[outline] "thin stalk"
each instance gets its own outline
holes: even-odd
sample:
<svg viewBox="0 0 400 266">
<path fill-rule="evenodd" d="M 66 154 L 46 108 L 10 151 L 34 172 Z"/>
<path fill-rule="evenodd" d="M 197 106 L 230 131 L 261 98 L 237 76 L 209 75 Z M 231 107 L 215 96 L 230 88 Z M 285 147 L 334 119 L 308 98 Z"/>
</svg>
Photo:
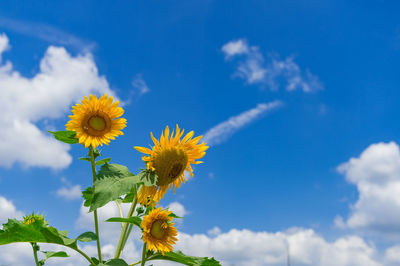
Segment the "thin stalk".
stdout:
<svg viewBox="0 0 400 266">
<path fill-rule="evenodd" d="M 37 244 L 35 243 L 30 243 L 32 247 L 34 255 L 34 259 L 35 259 L 36 266 L 40 266 L 37 254 L 38 249 L 37 251 Z"/>
<path fill-rule="evenodd" d="M 125 237 L 127 238 L 130 235 L 126 236 L 127 229 L 128 227 L 128 223 L 124 223 L 122 226 L 122 228 L 116 251 L 114 258 L 117 259 L 119 258 L 123 249 Z M 127 218 L 130 218 L 133 214 L 135 210 L 137 203 L 137 189 L 136 184 L 134 187 L 135 197 L 127 216 Z M 130 231 L 129 232 L 130 234 Z"/>
<path fill-rule="evenodd" d="M 95 232 L 97 236 L 97 248 L 99 260 L 100 263 L 102 263 L 101 249 L 100 240 L 99 230 L 98 221 L 97 209 L 95 210 L 94 211 L 94 218 L 95 228 Z M 96 174 L 95 161 L 93 148 L 90 144 L 89 149 L 89 153 L 91 164 L 92 171 L 93 177 L 93 196 L 95 193 L 95 186 Z"/>
<path fill-rule="evenodd" d="M 122 212 L 121 205 L 118 203 L 120 202 L 114 201 L 118 208 L 119 212 L 120 218 L 123 218 L 123 213 Z M 122 221 L 121 224 L 121 230 L 122 228 L 124 223 Z"/>
<path fill-rule="evenodd" d="M 85 253 L 78 249 L 73 249 L 76 251 L 86 258 L 90 263 L 91 265 L 95 266 L 96 264 L 92 261 L 90 257 L 88 257 Z"/>
<path fill-rule="evenodd" d="M 129 265 L 129 266 L 133 266 L 141 263 L 141 261 L 139 261 L 137 262 Z"/>
<path fill-rule="evenodd" d="M 120 217 L 123 218 L 123 213 L 122 212 L 121 205 L 118 203 L 120 202 L 114 201 L 116 204 L 118 208 Z"/>
<path fill-rule="evenodd" d="M 123 250 L 128 239 L 133 227 L 133 224 L 129 224 L 128 226 L 127 233 L 125 235 L 122 245 L 121 250 Z"/>
<path fill-rule="evenodd" d="M 142 253 L 142 257 L 141 266 L 144 266 L 146 261 L 146 257 L 147 243 L 144 243 Z"/>
</svg>

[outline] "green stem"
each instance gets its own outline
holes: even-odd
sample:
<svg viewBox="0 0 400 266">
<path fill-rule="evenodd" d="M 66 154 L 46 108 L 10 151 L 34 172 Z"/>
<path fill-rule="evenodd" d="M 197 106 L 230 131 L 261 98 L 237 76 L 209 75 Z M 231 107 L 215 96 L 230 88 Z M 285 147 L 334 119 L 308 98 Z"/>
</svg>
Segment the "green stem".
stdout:
<svg viewBox="0 0 400 266">
<path fill-rule="evenodd" d="M 91 265 L 95 266 L 96 264 L 92 261 L 90 257 L 88 257 L 85 253 L 78 249 L 72 249 L 74 250 L 81 254 L 83 256 L 89 261 Z"/>
<path fill-rule="evenodd" d="M 129 265 L 129 266 L 133 266 L 141 263 L 141 261 L 139 261 L 137 262 Z"/>
<path fill-rule="evenodd" d="M 100 240 L 99 230 L 98 221 L 97 209 L 95 210 L 94 211 L 94 218 L 95 228 L 95 232 L 97 236 L 97 250 L 98 252 L 99 262 L 102 263 L 101 249 Z M 93 177 L 93 196 L 95 193 L 95 187 L 96 173 L 95 160 L 93 147 L 90 144 L 89 149 L 89 153 L 91 164 L 92 171 Z"/>
<path fill-rule="evenodd" d="M 122 245 L 121 250 L 123 250 L 128 239 L 133 227 L 133 224 L 129 224 L 128 226 L 127 233 L 125 235 Z"/>
<path fill-rule="evenodd" d="M 116 204 L 118 208 L 120 217 L 123 218 L 123 215 L 120 203 L 118 201 L 114 201 Z"/>
<path fill-rule="evenodd" d="M 36 266 L 40 266 L 38 259 L 37 253 L 38 249 L 37 250 L 37 245 L 34 241 L 34 243 L 31 242 L 30 244 L 31 244 L 33 250 L 35 262 L 36 264 Z"/>
<path fill-rule="evenodd" d="M 146 257 L 147 243 L 144 243 L 143 247 L 142 256 L 141 266 L 144 266 L 146 261 Z"/>
<path fill-rule="evenodd" d="M 128 223 L 124 223 L 122 226 L 122 228 L 116 251 L 114 258 L 114 259 L 118 259 L 120 256 L 127 238 L 128 238 L 130 231 L 129 231 L 128 235 L 126 235 L 128 227 Z M 135 197 L 127 216 L 127 218 L 133 217 L 132 216 L 135 210 L 137 203 L 137 188 L 135 184 L 134 189 Z"/>
</svg>

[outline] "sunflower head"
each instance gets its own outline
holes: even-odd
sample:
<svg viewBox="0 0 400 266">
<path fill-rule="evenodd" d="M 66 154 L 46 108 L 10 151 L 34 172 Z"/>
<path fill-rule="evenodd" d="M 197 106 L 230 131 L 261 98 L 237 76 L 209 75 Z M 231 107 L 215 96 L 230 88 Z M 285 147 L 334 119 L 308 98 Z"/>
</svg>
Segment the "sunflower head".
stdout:
<svg viewBox="0 0 400 266">
<path fill-rule="evenodd" d="M 164 252 L 168 252 L 173 250 L 173 246 L 178 239 L 176 237 L 178 233 L 174 225 L 171 221 L 173 218 L 169 216 L 172 212 L 171 211 L 163 210 L 162 211 L 161 207 L 156 209 L 151 210 L 148 215 L 143 218 L 141 225 L 143 229 L 143 240 L 147 245 L 147 250 L 153 250 L 156 252 L 161 252 L 164 256 Z"/>
<path fill-rule="evenodd" d="M 170 133 L 168 126 L 166 127 L 165 132 L 162 132 L 160 140 L 156 140 L 151 132 L 151 137 L 154 143 L 153 149 L 149 149 L 144 147 L 135 147 L 135 149 L 148 155 L 141 158 L 147 163 L 147 168 L 156 172 L 158 177 L 156 186 L 150 187 L 142 187 L 138 194 L 138 199 L 140 203 L 145 204 L 148 202 L 149 196 L 153 201 L 157 202 L 161 199 L 169 188 L 173 187 L 174 192 L 181 184 L 188 181 L 184 173 L 186 169 L 192 177 L 193 175 L 193 170 L 190 164 L 198 164 L 202 162 L 195 160 L 202 158 L 208 148 L 205 143 L 198 144 L 202 136 L 192 138 L 195 132 L 191 131 L 183 137 L 184 131 L 180 129 L 177 124 L 175 134 L 174 132 Z"/>
<path fill-rule="evenodd" d="M 66 124 L 66 130 L 76 131 L 76 138 L 78 138 L 80 143 L 87 147 L 92 146 L 95 148 L 100 145 L 106 144 L 108 145 L 111 139 L 115 139 L 116 136 L 123 135 L 122 129 L 126 127 L 126 119 L 122 118 L 118 118 L 125 112 L 122 108 L 118 107 L 119 103 L 118 101 L 113 103 L 113 96 L 108 97 L 106 94 L 98 98 L 94 95 L 90 95 L 89 98 L 85 96 L 81 103 L 72 107 L 72 111 L 73 115 L 70 115 L 71 120 Z"/>
<path fill-rule="evenodd" d="M 44 215 L 42 214 L 43 215 L 36 214 L 32 212 L 32 214 L 23 216 L 23 221 L 22 223 L 26 225 L 33 224 L 47 225 L 48 224 L 46 220 L 44 219 Z"/>
</svg>

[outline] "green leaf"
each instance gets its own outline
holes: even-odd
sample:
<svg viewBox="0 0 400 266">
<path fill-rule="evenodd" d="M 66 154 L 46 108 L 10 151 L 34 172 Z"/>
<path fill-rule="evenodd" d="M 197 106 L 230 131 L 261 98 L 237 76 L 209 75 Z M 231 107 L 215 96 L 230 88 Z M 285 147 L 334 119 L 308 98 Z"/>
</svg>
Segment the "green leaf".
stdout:
<svg viewBox="0 0 400 266">
<path fill-rule="evenodd" d="M 74 144 L 78 143 L 78 139 L 76 137 L 75 139 L 76 133 L 75 131 L 55 131 L 57 132 L 48 131 L 49 133 L 53 134 L 56 139 L 62 142 L 69 144 Z"/>
<path fill-rule="evenodd" d="M 78 240 L 82 242 L 89 242 L 97 240 L 97 238 L 98 238 L 96 234 L 92 232 L 87 232 L 83 233 L 76 238 L 76 240 Z"/>
<path fill-rule="evenodd" d="M 133 187 L 130 192 L 126 194 L 126 195 L 122 201 L 124 203 L 129 203 L 133 202 L 136 194 L 135 188 Z"/>
<path fill-rule="evenodd" d="M 131 223 L 137 225 L 138 227 L 142 227 L 141 226 L 142 219 L 136 216 L 132 216 L 134 217 L 127 218 L 113 217 L 105 221 L 108 222 L 122 222 Z"/>
<path fill-rule="evenodd" d="M 109 202 L 117 199 L 121 196 L 130 193 L 135 184 L 141 183 L 150 184 L 154 184 L 149 181 L 148 182 L 146 176 L 150 174 L 140 174 L 136 176 L 131 173 L 126 166 L 121 165 L 117 164 L 111 164 L 105 163 L 101 168 L 97 175 L 95 183 L 95 193 L 92 200 L 89 211 L 92 211 L 103 206 Z M 151 178 L 152 178 L 153 182 L 156 182 L 157 178 L 154 173 Z"/>
<path fill-rule="evenodd" d="M 113 266 L 128 266 L 128 265 L 124 260 L 120 259 L 111 259 L 109 260 L 104 263 L 98 264 L 98 266 L 102 266 L 106 265 Z"/>
<path fill-rule="evenodd" d="M 91 257 L 91 260 L 95 263 L 93 264 L 98 265 L 99 264 L 99 260 L 95 257 Z"/>
<path fill-rule="evenodd" d="M 96 162 L 96 165 L 102 165 L 111 161 L 111 158 L 106 158 L 101 160 L 100 160 Z"/>
<path fill-rule="evenodd" d="M 149 257 L 147 260 L 165 260 L 177 262 L 185 265 L 194 266 L 221 266 L 221 264 L 213 258 L 201 257 L 188 256 L 179 251 L 176 252 L 169 252 L 164 255 L 157 253 Z"/>
<path fill-rule="evenodd" d="M 177 214 L 172 213 L 168 215 L 169 217 L 178 218 L 184 218 L 176 215 Z"/>
<path fill-rule="evenodd" d="M 0 231 L 0 245 L 2 245 L 19 242 L 34 242 L 49 243 L 58 244 L 70 247 L 74 249 L 77 249 L 76 239 L 71 239 L 67 237 L 67 232 L 58 230 L 56 228 L 39 223 L 35 223 L 26 225 L 17 220 L 13 219 L 9 219 L 7 223 L 3 225 L 3 230 Z"/>
<path fill-rule="evenodd" d="M 81 160 L 91 162 L 90 158 L 86 157 L 82 157 L 78 159 Z"/>
<path fill-rule="evenodd" d="M 84 199 L 84 205 L 85 207 L 89 207 L 91 205 L 93 197 L 93 188 L 91 187 L 89 187 L 84 190 L 86 191 L 82 191 L 82 196 Z"/>
<path fill-rule="evenodd" d="M 42 253 L 44 253 L 46 257 L 46 259 L 48 259 L 52 257 L 69 257 L 69 256 L 66 252 L 62 251 L 55 252 L 51 251 L 42 251 Z"/>
</svg>

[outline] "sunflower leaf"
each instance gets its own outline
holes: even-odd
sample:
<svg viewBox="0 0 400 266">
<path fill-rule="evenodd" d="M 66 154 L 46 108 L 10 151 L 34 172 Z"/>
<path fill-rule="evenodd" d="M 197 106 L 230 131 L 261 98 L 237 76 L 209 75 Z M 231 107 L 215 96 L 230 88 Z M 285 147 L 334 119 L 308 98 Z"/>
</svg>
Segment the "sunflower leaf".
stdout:
<svg viewBox="0 0 400 266">
<path fill-rule="evenodd" d="M 44 253 L 46 257 L 46 259 L 48 259 L 52 257 L 69 257 L 69 255 L 64 251 L 52 252 L 54 251 L 42 251 L 42 253 Z"/>
<path fill-rule="evenodd" d="M 91 260 L 95 263 L 93 264 L 98 265 L 99 264 L 99 260 L 95 257 L 91 257 Z"/>
<path fill-rule="evenodd" d="M 13 219 L 9 219 L 7 223 L 3 225 L 3 230 L 0 231 L 0 245 L 11 244 L 9 243 L 26 242 L 51 243 L 66 246 L 71 248 L 76 249 L 77 247 L 76 239 L 71 239 L 67 237 L 67 231 L 61 231 L 53 227 L 44 225 L 43 223 L 33 223 L 27 225 L 17 220 Z"/>
<path fill-rule="evenodd" d="M 188 256 L 184 254 L 180 251 L 175 251 L 177 252 L 169 252 L 164 255 L 157 253 L 147 258 L 148 262 L 150 260 L 165 260 L 177 262 L 185 265 L 194 266 L 221 266 L 221 264 L 213 258 Z"/>
<path fill-rule="evenodd" d="M 54 135 L 55 139 L 56 139 L 62 142 L 69 144 L 74 144 L 78 143 L 78 139 L 74 136 L 76 136 L 76 132 L 74 131 L 57 131 L 53 132 L 51 131 L 47 131 L 50 133 Z"/>
<path fill-rule="evenodd" d="M 114 217 L 107 219 L 106 222 L 122 222 L 131 223 L 137 225 L 138 227 L 142 227 L 141 226 L 142 219 L 136 216 L 135 216 L 128 218 Z"/>
<path fill-rule="evenodd" d="M 89 207 L 91 204 L 93 197 L 93 189 L 92 187 L 88 187 L 83 191 L 82 192 L 82 196 L 84 199 L 84 205 L 85 207 Z"/>
<path fill-rule="evenodd" d="M 143 175 L 134 175 L 129 171 L 127 167 L 122 165 L 105 163 L 101 167 L 101 168 L 96 177 L 95 186 L 95 192 L 92 199 L 89 212 L 94 210 L 103 206 L 109 202 L 117 199 L 121 196 L 130 193 L 135 184 L 141 183 L 145 183 Z"/>
<path fill-rule="evenodd" d="M 111 160 L 111 158 L 106 158 L 101 160 L 100 160 L 96 162 L 96 165 L 102 165 L 106 163 L 109 163 Z"/>
<path fill-rule="evenodd" d="M 136 194 L 136 192 L 135 188 L 132 188 L 130 192 L 126 194 L 127 195 L 123 198 L 122 202 L 125 203 L 129 203 L 133 202 Z"/>
<path fill-rule="evenodd" d="M 76 240 L 78 240 L 82 242 L 89 242 L 97 240 L 98 237 L 97 236 L 95 233 L 89 231 L 84 233 L 83 233 L 76 238 Z"/>
<path fill-rule="evenodd" d="M 103 266 L 107 265 L 112 266 L 128 266 L 128 265 L 124 260 L 120 259 L 111 259 L 103 263 L 97 265 L 99 266 Z"/>
</svg>

